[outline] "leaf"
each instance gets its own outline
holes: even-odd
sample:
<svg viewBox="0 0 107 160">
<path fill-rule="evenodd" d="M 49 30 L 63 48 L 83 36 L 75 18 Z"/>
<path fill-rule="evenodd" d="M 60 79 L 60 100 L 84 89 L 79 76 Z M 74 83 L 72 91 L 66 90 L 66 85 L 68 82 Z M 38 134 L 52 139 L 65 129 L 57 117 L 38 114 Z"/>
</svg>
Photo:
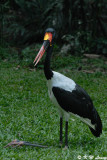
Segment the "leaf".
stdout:
<svg viewBox="0 0 107 160">
<path fill-rule="evenodd" d="M 85 57 L 94 59 L 102 57 L 100 56 L 102 55 L 93 54 L 84 54 Z"/>
</svg>

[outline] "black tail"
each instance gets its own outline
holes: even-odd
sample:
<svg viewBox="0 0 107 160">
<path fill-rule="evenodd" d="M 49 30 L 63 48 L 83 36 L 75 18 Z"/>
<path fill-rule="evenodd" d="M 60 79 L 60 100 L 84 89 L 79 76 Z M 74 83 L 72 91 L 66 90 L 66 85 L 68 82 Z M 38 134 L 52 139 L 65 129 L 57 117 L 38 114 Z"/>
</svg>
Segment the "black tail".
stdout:
<svg viewBox="0 0 107 160">
<path fill-rule="evenodd" d="M 92 133 L 95 137 L 100 137 L 100 134 L 102 134 L 102 123 L 100 117 L 95 109 L 94 112 L 95 117 L 94 118 L 95 130 L 93 128 L 89 127 Z"/>
</svg>

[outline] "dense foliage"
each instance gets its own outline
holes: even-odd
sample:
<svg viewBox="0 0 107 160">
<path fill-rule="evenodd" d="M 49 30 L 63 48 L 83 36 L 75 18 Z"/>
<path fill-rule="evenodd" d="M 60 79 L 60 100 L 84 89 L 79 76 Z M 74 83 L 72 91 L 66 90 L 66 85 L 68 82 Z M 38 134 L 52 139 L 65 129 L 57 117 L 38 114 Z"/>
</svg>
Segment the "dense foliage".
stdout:
<svg viewBox="0 0 107 160">
<path fill-rule="evenodd" d="M 106 35 L 107 37 L 106 22 L 107 19 L 106 14 L 107 7 L 106 4 L 106 0 L 67 0 L 69 1 L 61 0 L 49 0 L 51 1 L 45 0 L 8 0 L 6 1 L 2 1 L 1 10 L 0 9 L 2 21 L 2 30 L 3 36 L 5 41 L 12 45 L 16 46 L 20 48 L 27 45 L 39 42 L 42 39 L 44 31 L 47 27 L 54 27 L 57 32 L 57 45 L 60 41 L 60 44 L 64 43 L 71 44 L 73 53 L 88 53 L 107 54 L 106 44 L 107 45 Z"/>
</svg>

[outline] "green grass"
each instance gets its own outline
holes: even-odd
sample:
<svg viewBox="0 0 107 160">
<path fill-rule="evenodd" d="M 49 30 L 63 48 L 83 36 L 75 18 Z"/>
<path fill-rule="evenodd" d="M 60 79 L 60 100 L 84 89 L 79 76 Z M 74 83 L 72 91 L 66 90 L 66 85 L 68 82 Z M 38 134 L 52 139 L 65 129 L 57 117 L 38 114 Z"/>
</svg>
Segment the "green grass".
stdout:
<svg viewBox="0 0 107 160">
<path fill-rule="evenodd" d="M 17 67 L 18 64 L 9 62 L 0 62 L 0 160 L 64 160 L 77 160 L 79 155 L 84 159 L 83 155 L 87 155 L 89 159 L 92 154 L 95 159 L 98 155 L 101 157 L 107 157 L 107 78 L 105 61 L 102 59 L 93 60 L 89 60 L 88 59 L 86 63 L 82 58 L 67 57 L 62 59 L 57 58 L 53 60 L 52 67 L 55 63 L 55 70 L 62 73 L 76 81 L 80 85 L 88 92 L 93 100 L 95 106 L 101 117 L 103 125 L 103 132 L 100 138 L 95 138 L 91 133 L 87 126 L 78 120 L 73 120 L 71 116 L 69 123 L 69 149 L 65 150 L 59 147 L 59 116 L 57 112 L 57 108 L 52 104 L 48 96 L 47 88 L 46 84 L 46 80 L 42 69 L 31 70 L 28 68 L 20 66 L 21 67 Z M 27 141 L 34 143 L 34 142 L 50 146 L 48 148 L 38 148 L 25 146 L 16 148 L 4 148 L 5 145 L 15 139 Z M 95 70 L 95 73 L 90 74 L 82 72 L 84 69 L 91 70 L 91 69 Z M 78 71 L 77 68 L 82 66 L 82 70 Z M 59 63 L 59 69 L 56 69 L 58 66 Z M 94 69 L 99 68 L 99 71 Z"/>
</svg>

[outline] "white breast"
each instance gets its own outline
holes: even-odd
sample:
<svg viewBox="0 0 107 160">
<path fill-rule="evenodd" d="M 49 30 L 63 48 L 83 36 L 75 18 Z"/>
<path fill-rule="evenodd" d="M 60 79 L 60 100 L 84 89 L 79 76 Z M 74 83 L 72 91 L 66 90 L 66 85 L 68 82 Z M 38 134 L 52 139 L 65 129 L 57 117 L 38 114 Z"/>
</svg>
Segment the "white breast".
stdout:
<svg viewBox="0 0 107 160">
<path fill-rule="evenodd" d="M 71 79 L 57 72 L 53 71 L 53 76 L 50 81 L 49 79 L 48 82 L 48 89 L 52 89 L 52 87 L 58 87 L 68 91 L 72 92 L 72 90 L 74 90 L 76 85 L 74 81 Z"/>
<path fill-rule="evenodd" d="M 68 113 L 61 108 L 58 103 L 52 91 L 53 86 L 54 87 L 58 87 L 71 92 L 74 90 L 76 85 L 74 81 L 71 79 L 57 72 L 53 71 L 53 77 L 51 78 L 52 79 L 47 81 L 49 96 L 51 100 L 55 106 L 58 106 L 59 112 L 61 117 L 64 113 L 64 115 L 66 120 L 70 119 L 69 118 L 69 113 Z"/>
</svg>

